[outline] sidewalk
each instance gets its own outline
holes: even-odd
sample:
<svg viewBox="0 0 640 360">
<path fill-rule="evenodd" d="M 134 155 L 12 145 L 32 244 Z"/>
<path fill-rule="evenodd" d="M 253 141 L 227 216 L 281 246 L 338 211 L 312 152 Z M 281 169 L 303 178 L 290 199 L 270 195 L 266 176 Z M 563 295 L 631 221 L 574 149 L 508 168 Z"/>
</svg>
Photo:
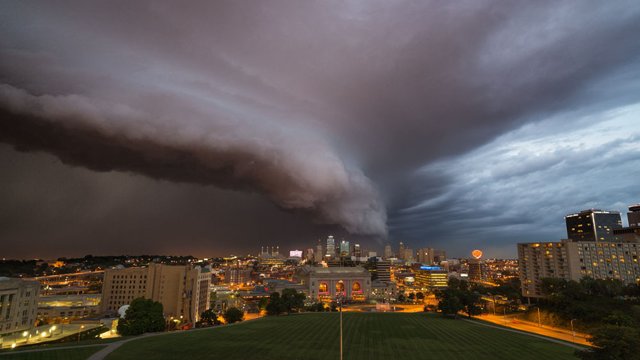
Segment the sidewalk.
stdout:
<svg viewBox="0 0 640 360">
<path fill-rule="evenodd" d="M 576 332 L 574 337 L 571 331 L 565 329 L 543 325 L 542 328 L 535 323 L 506 316 L 507 317 L 487 314 L 474 317 L 477 319 L 482 320 L 503 326 L 553 338 L 585 346 L 591 346 L 587 339 L 589 335 Z"/>
</svg>

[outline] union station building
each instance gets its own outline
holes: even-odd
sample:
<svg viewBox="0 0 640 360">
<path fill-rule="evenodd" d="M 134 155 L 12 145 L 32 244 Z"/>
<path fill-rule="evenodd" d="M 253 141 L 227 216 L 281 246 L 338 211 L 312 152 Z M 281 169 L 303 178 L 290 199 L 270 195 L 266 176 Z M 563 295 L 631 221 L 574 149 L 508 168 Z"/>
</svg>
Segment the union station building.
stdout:
<svg viewBox="0 0 640 360">
<path fill-rule="evenodd" d="M 305 287 L 305 291 L 311 299 L 325 301 L 335 300 L 339 295 L 347 300 L 356 301 L 364 301 L 370 296 L 371 290 L 371 276 L 369 271 L 361 267 L 317 267 L 303 266 L 295 275 L 295 280 L 299 281 Z"/>
</svg>

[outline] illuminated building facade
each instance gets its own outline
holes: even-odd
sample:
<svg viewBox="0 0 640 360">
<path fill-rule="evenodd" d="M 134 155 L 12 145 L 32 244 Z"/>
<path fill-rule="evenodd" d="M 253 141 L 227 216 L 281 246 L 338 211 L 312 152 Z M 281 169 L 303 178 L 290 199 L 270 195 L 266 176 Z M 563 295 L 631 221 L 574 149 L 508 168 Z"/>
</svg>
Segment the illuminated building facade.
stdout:
<svg viewBox="0 0 640 360">
<path fill-rule="evenodd" d="M 568 259 L 567 242 L 531 243 L 522 243 L 518 244 L 519 273 L 521 284 L 522 295 L 526 297 L 542 297 L 541 286 L 541 279 L 546 278 L 560 278 L 569 280 L 571 278 Z"/>
<path fill-rule="evenodd" d="M 165 317 L 181 318 L 186 322 L 197 322 L 200 314 L 209 308 L 209 289 L 211 281 L 211 273 L 206 269 L 189 265 L 183 266 L 172 266 L 160 264 L 151 264 L 147 267 L 140 267 L 113 269 L 105 269 L 101 306 L 102 313 L 115 314 L 121 306 L 130 304 L 132 300 L 142 297 L 162 303 Z"/>
<path fill-rule="evenodd" d="M 618 279 L 625 283 L 636 283 L 640 281 L 640 266 L 639 262 L 640 248 L 640 243 L 634 242 L 573 241 L 569 240 L 564 240 L 560 242 L 538 243 L 524 243 L 518 244 L 519 269 L 523 297 L 543 297 L 540 286 L 542 278 L 558 278 L 577 281 L 586 276 L 596 279 Z"/>
<path fill-rule="evenodd" d="M 342 240 L 340 244 L 340 257 L 346 257 L 350 256 L 350 246 L 349 241 Z"/>
<path fill-rule="evenodd" d="M 326 252 L 325 256 L 330 258 L 335 257 L 336 252 L 335 245 L 335 240 L 333 236 L 328 236 L 327 240 L 326 241 Z"/>
<path fill-rule="evenodd" d="M 469 280 L 474 281 L 480 281 L 484 279 L 483 263 L 482 260 L 478 259 L 469 259 L 468 262 L 468 276 Z"/>
<path fill-rule="evenodd" d="M 38 281 L 13 278 L 0 277 L 0 334 L 6 334 L 28 330 L 30 330 L 35 324 L 37 314 L 38 300 L 40 289 L 40 284 Z"/>
<path fill-rule="evenodd" d="M 416 286 L 422 289 L 437 289 L 446 288 L 448 285 L 448 272 L 444 268 L 436 266 L 422 266 L 417 270 L 415 272 L 415 286 Z"/>
<path fill-rule="evenodd" d="M 426 265 L 431 265 L 434 263 L 434 259 L 435 251 L 433 248 L 420 248 L 422 249 L 418 249 L 418 254 L 417 258 L 418 262 L 423 264 Z"/>
<path fill-rule="evenodd" d="M 369 298 L 371 290 L 371 276 L 369 272 L 362 267 L 317 267 L 303 266 L 295 273 L 294 280 L 298 281 L 308 289 L 306 292 L 311 299 L 328 301 L 335 300 L 337 296 L 341 296 L 348 300 L 359 301 L 363 301 Z"/>
<path fill-rule="evenodd" d="M 390 282 L 391 280 L 391 262 L 389 261 L 383 260 L 379 260 L 377 261 L 376 262 L 376 268 L 377 280 L 381 281 L 382 282 Z"/>
<path fill-rule="evenodd" d="M 565 216 L 568 239 L 575 241 L 621 241 L 620 237 L 614 234 L 614 229 L 622 229 L 622 223 L 620 213 L 615 211 L 606 211 L 594 209 L 590 209 Z"/>
</svg>

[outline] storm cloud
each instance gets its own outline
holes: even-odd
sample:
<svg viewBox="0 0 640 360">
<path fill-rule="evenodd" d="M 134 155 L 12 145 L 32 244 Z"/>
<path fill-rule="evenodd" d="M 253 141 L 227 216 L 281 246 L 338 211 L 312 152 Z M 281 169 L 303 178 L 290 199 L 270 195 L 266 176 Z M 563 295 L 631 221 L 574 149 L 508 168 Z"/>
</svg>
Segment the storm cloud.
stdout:
<svg viewBox="0 0 640 360">
<path fill-rule="evenodd" d="M 63 164 L 85 168 L 104 178 L 123 172 L 171 182 L 158 191 L 184 195 L 184 183 L 223 207 L 237 199 L 245 210 L 259 208 L 263 216 L 247 217 L 243 223 L 257 231 L 214 241 L 220 252 L 262 246 L 261 229 L 271 228 L 271 210 L 262 205 L 261 195 L 281 209 L 292 210 L 292 226 L 304 222 L 340 227 L 350 235 L 386 240 L 389 217 L 389 241 L 403 241 L 413 246 L 455 246 L 449 251 L 466 251 L 472 244 L 496 249 L 495 254 L 508 254 L 506 239 L 521 240 L 523 228 L 540 236 L 556 236 L 556 232 L 545 230 L 553 217 L 594 203 L 594 198 L 571 191 L 574 197 L 538 196 L 520 207 L 555 208 L 527 221 L 506 201 L 533 184 L 536 174 L 555 169 L 566 189 L 581 187 L 568 176 L 584 169 L 562 166 L 579 151 L 548 139 L 547 132 L 573 133 L 577 127 L 591 128 L 607 114 L 639 101 L 640 7 L 633 1 L 605 4 L 570 2 L 511 3 L 487 1 L 455 2 L 322 1 L 208 2 L 181 4 L 170 2 L 19 2 L 3 2 L 0 14 L 0 140 L 20 151 L 54 154 Z M 150 250 L 162 242 L 168 250 L 181 234 L 162 221 L 141 230 L 132 225 L 122 237 L 143 239 Z M 328 227 L 291 232 L 267 242 L 288 246 L 310 246 Z M 599 198 L 605 207 L 635 201 L 632 195 L 602 187 Z M 14 227 L 1 234 L 3 242 L 25 237 L 46 244 L 48 235 Z M 88 202 L 106 190 L 102 187 L 83 199 L 63 189 L 66 204 Z M 35 196 L 22 192 L 4 204 L 4 214 Z M 532 139 L 546 139 L 557 147 L 540 154 L 530 149 L 539 148 L 542 140 L 525 141 L 513 134 L 525 134 Z M 23 154 L 5 149 L 3 168 L 9 172 Z M 602 167 L 611 160 L 593 148 L 589 166 Z M 636 136 L 622 141 L 631 159 L 637 157 Z M 66 233 L 65 222 L 47 224 L 47 234 Z M 187 209 L 190 203 L 173 196 L 176 213 Z M 145 180 L 117 178 L 114 187 L 128 181 L 142 187 Z M 53 178 L 70 169 L 62 165 L 49 169 Z M 211 218 L 211 222 L 233 234 L 229 223 Z M 616 132 L 606 134 L 611 141 L 623 138 Z M 113 208 L 125 209 L 128 202 L 124 199 Z M 145 208 L 140 206 L 137 217 L 144 220 Z M 90 229 L 94 222 L 72 224 Z M 211 191 L 210 185 L 233 193 Z M 22 180 L 6 177 L 7 184 Z M 27 253 L 17 245 L 15 254 Z M 208 237 L 204 229 L 196 238 Z M 601 146 L 619 148 L 615 143 Z"/>
</svg>

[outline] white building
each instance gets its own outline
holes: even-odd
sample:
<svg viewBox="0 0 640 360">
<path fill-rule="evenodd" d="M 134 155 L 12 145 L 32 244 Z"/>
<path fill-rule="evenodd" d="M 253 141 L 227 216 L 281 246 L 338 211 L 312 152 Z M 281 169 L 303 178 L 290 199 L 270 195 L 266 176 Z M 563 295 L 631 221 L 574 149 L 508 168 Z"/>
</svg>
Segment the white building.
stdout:
<svg viewBox="0 0 640 360">
<path fill-rule="evenodd" d="M 0 336 L 7 334 L 29 330 L 34 326 L 37 317 L 38 299 L 40 288 L 40 283 L 36 281 L 13 278 L 0 277 Z"/>
</svg>

